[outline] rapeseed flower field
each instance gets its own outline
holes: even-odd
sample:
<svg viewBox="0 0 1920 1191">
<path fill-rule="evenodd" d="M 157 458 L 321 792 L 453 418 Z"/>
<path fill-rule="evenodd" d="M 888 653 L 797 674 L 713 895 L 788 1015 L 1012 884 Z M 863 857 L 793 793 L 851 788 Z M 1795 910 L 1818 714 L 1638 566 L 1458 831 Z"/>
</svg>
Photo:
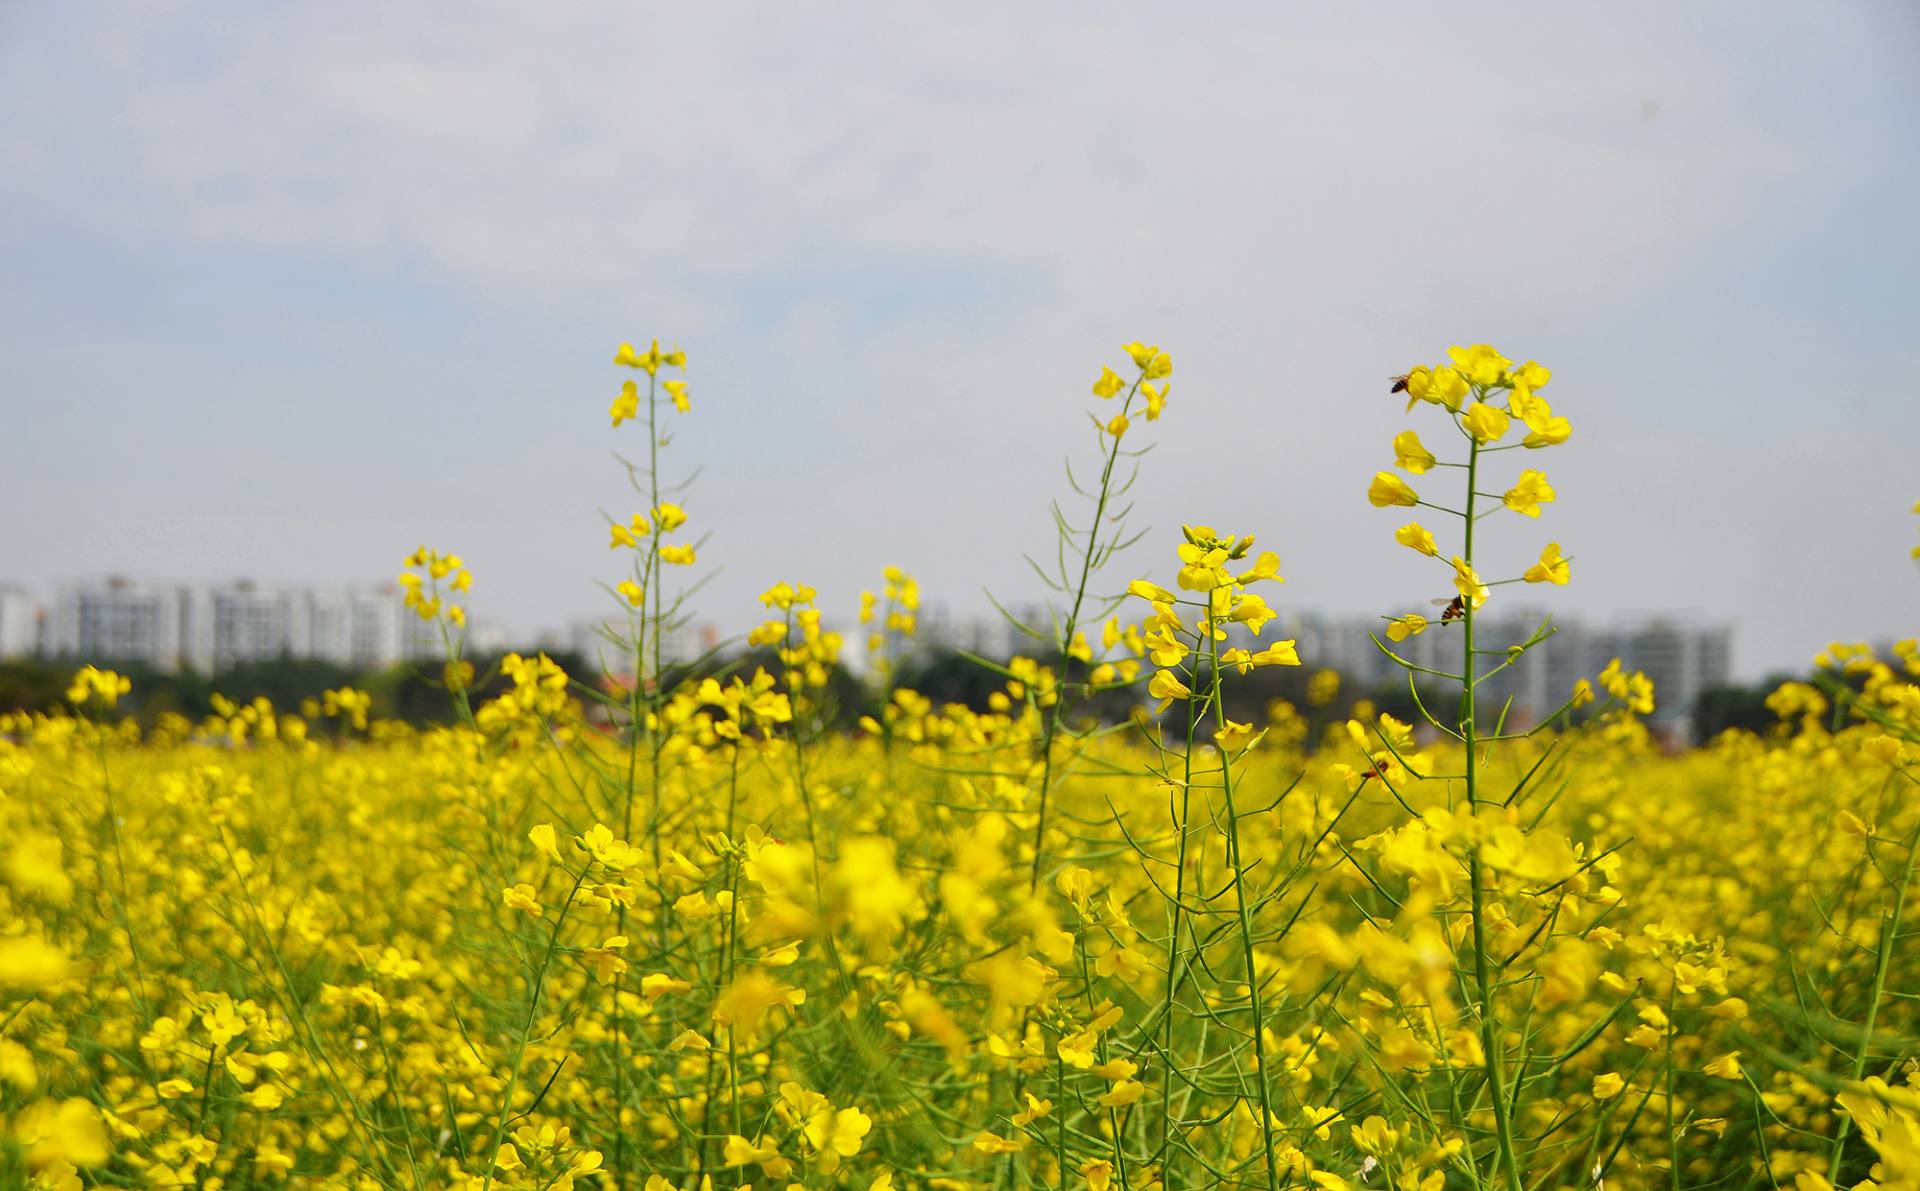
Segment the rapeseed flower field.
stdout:
<svg viewBox="0 0 1920 1191">
<path fill-rule="evenodd" d="M 1909 899 L 1919 842 L 1920 646 L 1830 649 L 1819 681 L 1776 691 L 1777 727 L 1670 754 L 1642 726 L 1660 692 L 1617 663 L 1573 687 L 1554 716 L 1518 726 L 1479 687 L 1552 635 L 1492 641 L 1475 626 L 1508 584 L 1567 585 L 1576 549 L 1543 530 L 1559 498 L 1542 462 L 1574 429 L 1548 401 L 1549 369 L 1476 344 L 1395 379 L 1410 419 L 1386 468 L 1352 494 L 1416 520 L 1380 527 L 1381 546 L 1430 556 L 1445 608 L 1382 608 L 1378 647 L 1403 665 L 1420 715 L 1408 723 L 1364 705 L 1329 726 L 1278 703 L 1257 723 L 1229 719 L 1224 695 L 1255 669 L 1316 664 L 1274 633 L 1285 526 L 1186 527 L 1175 555 L 1128 551 L 1127 490 L 1156 422 L 1178 418 L 1169 352 L 1133 342 L 1092 383 L 1092 452 L 1060 505 L 1052 613 L 1027 656 L 996 664 L 987 706 L 938 705 L 894 681 L 920 593 L 898 569 L 857 610 L 880 691 L 854 731 L 838 730 L 832 675 L 842 644 L 801 575 L 773 583 L 750 641 L 770 665 L 669 666 L 662 637 L 688 614 L 703 530 L 671 462 L 669 421 L 695 415 L 682 351 L 620 346 L 610 428 L 633 452 L 634 509 L 608 524 L 610 629 L 599 674 L 513 654 L 486 676 L 465 653 L 467 608 L 486 588 L 457 555 L 423 548 L 405 559 L 405 600 L 442 643 L 453 725 L 421 729 L 372 717 L 367 695 L 345 688 L 302 708 L 225 702 L 205 722 L 121 718 L 128 681 L 91 665 L 73 677 L 69 713 L 0 719 L 0 1180 L 5 1186 L 690 1191 L 697 1188 L 1244 1188 L 1543 1189 L 1920 1187 L 1920 957 Z M 1459 634 L 1459 672 L 1422 668 L 1400 651 L 1423 633 Z M 1489 572 L 1489 542 L 1518 542 L 1535 561 L 1517 576 Z"/>
</svg>

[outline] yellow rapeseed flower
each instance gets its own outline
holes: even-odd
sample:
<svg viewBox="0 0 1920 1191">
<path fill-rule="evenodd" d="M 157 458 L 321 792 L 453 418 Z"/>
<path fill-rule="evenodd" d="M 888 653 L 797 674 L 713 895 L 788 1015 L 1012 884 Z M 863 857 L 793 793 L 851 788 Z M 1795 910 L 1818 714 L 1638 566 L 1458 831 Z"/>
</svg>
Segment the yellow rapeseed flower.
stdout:
<svg viewBox="0 0 1920 1191">
<path fill-rule="evenodd" d="M 1431 469 L 1436 464 L 1436 457 L 1424 447 L 1415 431 L 1407 429 L 1396 436 L 1393 443 L 1396 466 L 1413 474 L 1421 474 Z"/>
<path fill-rule="evenodd" d="M 1544 473 L 1531 469 L 1524 469 L 1515 485 L 1504 494 L 1503 500 L 1506 507 L 1525 516 L 1537 518 L 1540 514 L 1540 506 L 1555 499 L 1556 493 L 1548 483 Z"/>
<path fill-rule="evenodd" d="M 1470 435 L 1483 446 L 1497 441 L 1505 435 L 1510 425 L 1510 415 L 1485 402 L 1475 402 L 1467 410 L 1462 419 L 1463 424 Z"/>
<path fill-rule="evenodd" d="M 1433 534 L 1416 522 L 1402 526 L 1395 531 L 1394 538 L 1396 542 L 1417 552 L 1432 557 L 1438 557 L 1437 546 Z"/>
<path fill-rule="evenodd" d="M 1418 503 L 1418 497 L 1412 489 L 1397 476 L 1385 471 L 1376 473 L 1369 487 L 1368 494 L 1369 501 L 1377 507 L 1403 506 L 1412 507 Z"/>
<path fill-rule="evenodd" d="M 1542 551 L 1537 562 L 1528 567 L 1524 575 L 1525 581 L 1531 583 L 1545 582 L 1560 585 L 1568 584 L 1570 577 L 1570 564 L 1561 554 L 1560 543 L 1549 543 Z"/>
</svg>

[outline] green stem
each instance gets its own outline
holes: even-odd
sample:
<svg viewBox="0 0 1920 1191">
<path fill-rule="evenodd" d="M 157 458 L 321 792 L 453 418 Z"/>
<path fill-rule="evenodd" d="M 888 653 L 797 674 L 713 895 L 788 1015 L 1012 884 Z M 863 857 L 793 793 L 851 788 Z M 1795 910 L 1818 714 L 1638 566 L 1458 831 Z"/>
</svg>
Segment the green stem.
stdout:
<svg viewBox="0 0 1920 1191">
<path fill-rule="evenodd" d="M 1920 829 L 1909 838 L 1902 880 L 1895 888 L 1893 902 L 1883 918 L 1881 938 L 1877 950 L 1875 971 L 1859 1048 L 1853 1059 L 1851 1080 L 1858 1084 L 1864 1077 L 1883 996 L 1893 949 L 1901 928 L 1905 901 L 1916 869 L 1916 856 L 1920 851 Z M 1849 1134 L 1852 1121 L 1850 1116 L 1842 1114 L 1836 1129 L 1829 1166 L 1828 1182 L 1838 1181 L 1845 1142 Z"/>
<path fill-rule="evenodd" d="M 1222 791 L 1226 808 L 1228 857 L 1233 873 L 1233 888 L 1252 1019 L 1251 1030 L 1256 1070 L 1255 1075 L 1261 1118 L 1260 1123 L 1268 1191 L 1277 1191 L 1280 1185 L 1274 1146 L 1272 1105 L 1264 1046 L 1264 1019 L 1259 975 L 1256 971 L 1253 926 L 1245 888 L 1247 870 L 1242 860 L 1238 815 L 1234 799 L 1233 774 L 1225 746 L 1219 746 Z M 1210 695 L 1217 727 L 1224 728 L 1226 722 L 1222 695 L 1218 645 L 1210 602 L 1205 624 L 1209 647 Z"/>
<path fill-rule="evenodd" d="M 239 866 L 228 831 L 223 825 L 219 831 L 219 841 L 236 885 L 263 947 L 277 972 L 293 1019 L 300 1031 L 309 1056 L 330 1084 L 328 1089 L 337 1109 L 344 1106 L 348 1111 L 349 1130 L 361 1146 L 370 1166 L 383 1167 L 393 1183 L 399 1182 L 398 1173 L 382 1149 L 375 1145 L 367 1114 L 330 1055 L 322 1045 L 293 977 Z"/>
<path fill-rule="evenodd" d="M 144 964 L 131 917 L 130 902 L 130 888 L 111 771 L 108 761 L 105 741 L 101 735 L 104 730 L 104 724 L 97 718 L 94 723 L 96 756 L 101 769 L 105 826 L 113 850 L 120 894 L 115 900 L 102 870 L 101 884 L 114 902 L 122 928 L 126 934 L 136 981 L 133 991 L 142 1020 L 147 1022 L 151 1017 Z M 96 855 L 96 867 L 103 869 Z"/>
<path fill-rule="evenodd" d="M 647 515 L 653 522 L 648 551 L 641 570 L 644 594 L 652 603 L 651 618 L 643 605 L 634 639 L 634 672 L 629 699 L 627 775 L 621 839 L 631 841 L 640 734 L 644 722 L 651 762 L 649 827 L 655 878 L 659 882 L 663 857 L 660 829 L 660 747 L 655 709 L 661 693 L 657 686 L 651 699 L 645 693 L 649 673 L 658 685 L 660 670 L 662 605 L 659 556 L 663 531 L 658 521 L 659 502 L 657 408 L 657 374 L 649 373 L 647 408 L 649 508 Z M 621 1007 L 625 988 L 624 971 L 611 984 L 610 1014 L 613 1039 L 613 1088 L 612 1092 L 613 1174 L 617 1186 L 626 1186 L 624 1111 L 626 1051 L 625 1022 Z M 656 925 L 657 944 L 662 955 L 668 950 L 669 906 L 664 880 L 659 883 L 661 903 Z M 628 910 L 623 902 L 616 910 L 616 930 L 624 935 Z M 646 648 L 652 644 L 652 669 L 646 665 Z"/>
<path fill-rule="evenodd" d="M 1676 1066 L 1673 1045 L 1677 1032 L 1674 1017 L 1676 1006 L 1676 988 L 1670 987 L 1666 1011 L 1668 1020 L 1665 1042 L 1665 1111 L 1668 1148 L 1669 1182 L 1672 1191 L 1680 1191 L 1681 1183 L 1679 1148 L 1679 1134 L 1676 1117 Z"/>
<path fill-rule="evenodd" d="M 728 876 L 729 914 L 722 928 L 721 951 L 715 974 L 715 996 L 731 986 L 734 963 L 735 935 L 737 931 L 739 860 L 734 854 L 726 858 Z M 712 1147 L 716 1136 L 713 1131 L 714 1106 L 718 1098 L 718 1066 L 711 1048 L 708 1053 L 708 1068 L 706 1080 L 706 1098 L 703 1107 L 699 1173 L 703 1179 L 713 1162 Z M 732 1113 L 737 1133 L 739 1113 L 736 1093 Z M 737 1082 L 729 1078 L 730 1085 L 737 1089 Z M 737 750 L 736 746 L 735 774 L 737 780 Z"/>
<path fill-rule="evenodd" d="M 1044 719 L 1039 750 L 1042 756 L 1042 769 L 1034 839 L 1034 853 L 1029 882 L 1029 894 L 1036 890 L 1044 867 L 1045 839 L 1052 781 L 1054 742 L 1063 724 L 1066 704 L 1066 679 L 1074 639 L 1079 630 L 1079 622 L 1097 550 L 1099 532 L 1111 494 L 1112 477 L 1122 438 L 1112 438 L 1103 466 L 1094 514 L 1088 529 L 1088 540 L 1082 555 L 1082 567 L 1072 603 L 1058 639 L 1059 656 L 1054 691 L 1055 701 L 1050 714 Z M 1121 415 L 1125 417 L 1145 376 L 1144 371 L 1123 400 Z"/>
<path fill-rule="evenodd" d="M 1500 1162 L 1512 1191 L 1523 1191 L 1524 1183 L 1514 1144 L 1514 1134 L 1502 1069 L 1502 1051 L 1496 1021 L 1485 921 L 1486 881 L 1477 849 L 1468 858 L 1471 900 L 1471 920 L 1480 1035 L 1492 1103 Z M 1477 663 L 1474 647 L 1476 618 L 1473 597 L 1462 594 L 1464 638 L 1460 730 L 1466 753 L 1465 782 L 1469 810 L 1477 814 L 1479 765 L 1476 703 Z M 1463 557 L 1468 567 L 1473 567 L 1476 487 L 1480 443 L 1470 438 Z"/>
<path fill-rule="evenodd" d="M 447 659 L 447 670 L 443 672 L 443 680 L 452 676 L 460 661 L 464 644 L 465 631 L 463 626 L 460 642 L 456 642 L 448 626 L 446 610 L 442 609 L 436 620 Z M 459 712 L 463 723 L 471 730 L 477 732 L 477 722 L 474 716 L 467 682 L 461 681 L 452 691 L 456 708 Z M 442 597 L 438 579 L 431 579 L 432 598 L 437 605 Z"/>
<path fill-rule="evenodd" d="M 1161 1169 L 1163 1181 L 1169 1176 L 1172 1113 L 1174 1009 L 1178 984 L 1182 976 L 1180 934 L 1182 930 L 1193 774 L 1193 756 L 1200 710 L 1199 700 L 1188 698 L 1180 809 L 1177 825 L 1175 892 L 1169 907 L 1169 923 L 1166 953 L 1166 987 L 1161 1010 L 1162 1046 L 1166 1062 L 1162 1070 L 1162 1105 L 1167 1111 L 1162 1115 L 1157 1163 Z"/>
<path fill-rule="evenodd" d="M 534 973 L 530 990 L 527 1011 L 516 1047 L 507 1082 L 504 1089 L 492 1147 L 483 1157 L 488 1169 L 483 1184 L 483 1191 L 490 1191 L 494 1181 L 497 1157 L 506 1135 L 508 1123 L 512 1117 L 512 1099 L 519 1080 L 544 990 L 545 977 L 558 948 L 559 935 L 589 869 L 583 866 L 555 920 L 540 961 Z"/>
</svg>

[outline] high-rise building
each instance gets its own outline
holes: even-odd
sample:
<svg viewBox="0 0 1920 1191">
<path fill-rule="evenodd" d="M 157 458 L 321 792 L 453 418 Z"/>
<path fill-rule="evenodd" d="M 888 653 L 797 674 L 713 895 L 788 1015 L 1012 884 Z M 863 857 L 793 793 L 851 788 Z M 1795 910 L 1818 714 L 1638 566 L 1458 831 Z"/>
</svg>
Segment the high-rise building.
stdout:
<svg viewBox="0 0 1920 1191">
<path fill-rule="evenodd" d="M 316 590 L 296 594 L 294 623 L 307 625 L 303 654 L 360 670 L 377 668 L 411 656 L 410 644 L 424 625 L 406 609 L 391 588 Z"/>
<path fill-rule="evenodd" d="M 164 669 L 178 669 L 184 664 L 183 641 L 185 626 L 183 591 L 176 587 L 148 586 L 119 576 L 96 583 L 66 585 L 56 591 L 43 651 L 53 657 L 112 663 L 141 662 Z"/>
<path fill-rule="evenodd" d="M 299 647 L 309 642 L 295 638 L 310 638 L 310 626 L 302 624 L 296 629 L 290 592 L 260 588 L 244 580 L 224 589 L 191 589 L 187 600 L 197 630 L 210 626 L 210 635 L 195 634 L 188 643 L 196 658 L 210 656 L 212 664 L 194 667 L 208 673 L 217 673 L 237 665 L 306 655 Z"/>
<path fill-rule="evenodd" d="M 0 660 L 14 660 L 30 656 L 38 652 L 41 632 L 39 609 L 31 594 L 22 588 L 11 586 L 0 586 Z"/>
</svg>

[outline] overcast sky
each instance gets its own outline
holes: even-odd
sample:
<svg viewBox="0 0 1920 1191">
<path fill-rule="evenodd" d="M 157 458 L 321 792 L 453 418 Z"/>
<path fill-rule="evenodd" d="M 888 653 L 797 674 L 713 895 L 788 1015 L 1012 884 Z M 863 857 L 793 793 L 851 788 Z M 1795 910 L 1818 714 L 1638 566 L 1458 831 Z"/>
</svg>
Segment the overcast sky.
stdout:
<svg viewBox="0 0 1920 1191">
<path fill-rule="evenodd" d="M 658 336 L 688 349 L 695 413 L 675 423 L 674 462 L 706 469 L 685 503 L 709 542 L 704 615 L 732 629 L 752 622 L 754 594 L 776 579 L 814 582 L 835 611 L 895 562 L 958 611 L 1035 593 L 1020 554 L 1047 549 L 1063 454 L 1087 455 L 1087 384 L 1129 338 L 1167 346 L 1177 382 L 1137 494 L 1152 534 L 1118 570 L 1165 576 L 1181 520 L 1257 533 L 1283 556 L 1283 605 L 1372 615 L 1445 593 L 1446 577 L 1390 541 L 1399 518 L 1363 496 L 1404 419 L 1385 378 L 1477 339 L 1554 368 L 1549 398 L 1577 427 L 1572 443 L 1540 457 L 1561 497 L 1541 521 L 1497 524 L 1494 573 L 1557 539 L 1577 562 L 1550 607 L 1601 619 L 1660 610 L 1736 621 L 1740 672 L 1800 666 L 1829 638 L 1887 638 L 1920 630 L 1914 499 L 1920 496 L 1920 20 L 1912 3 L 1456 6 L 780 5 L 33 3 L 0 6 L 0 578 L 37 587 L 109 571 L 171 579 L 382 580 L 423 540 L 470 560 L 475 615 L 528 632 L 601 609 L 596 578 L 617 578 L 599 510 L 632 511 L 610 451 L 644 444 L 607 426 L 615 344 Z"/>
</svg>

